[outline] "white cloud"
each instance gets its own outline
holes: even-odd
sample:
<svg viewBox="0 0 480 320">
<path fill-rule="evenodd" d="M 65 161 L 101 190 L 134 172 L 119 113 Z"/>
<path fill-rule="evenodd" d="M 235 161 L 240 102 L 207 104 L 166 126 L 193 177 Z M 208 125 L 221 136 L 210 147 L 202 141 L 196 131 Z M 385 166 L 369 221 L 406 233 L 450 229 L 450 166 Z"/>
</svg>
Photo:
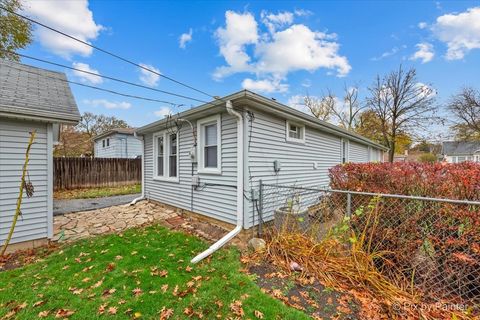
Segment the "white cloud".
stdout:
<svg viewBox="0 0 480 320">
<path fill-rule="evenodd" d="M 132 107 L 131 103 L 123 101 L 121 102 L 117 102 L 111 101 L 104 99 L 94 99 L 92 100 L 84 100 L 84 103 L 90 105 L 94 107 L 103 107 L 107 109 L 128 109 Z"/>
<path fill-rule="evenodd" d="M 186 44 L 192 40 L 193 31 L 192 28 L 190 28 L 188 33 L 183 33 L 179 38 L 179 44 L 180 48 L 184 49 L 186 48 Z"/>
<path fill-rule="evenodd" d="M 436 38 L 447 45 L 446 60 L 454 60 L 463 59 L 468 52 L 474 49 L 480 49 L 480 7 L 475 7 L 467 10 L 467 11 L 456 14 L 455 13 L 442 15 L 437 18 L 435 23 L 432 27 L 432 31 Z"/>
<path fill-rule="evenodd" d="M 249 65 L 250 57 L 245 50 L 245 46 L 249 44 L 256 44 L 259 38 L 257 31 L 257 23 L 253 15 L 249 13 L 239 14 L 232 11 L 227 11 L 225 15 L 226 21 L 226 28 L 217 28 L 215 35 L 219 43 L 221 54 L 227 62 L 228 66 L 218 68 L 214 74 L 214 78 L 219 79 L 236 72 L 240 72 L 249 70 L 253 70 Z"/>
<path fill-rule="evenodd" d="M 281 79 L 271 79 L 255 80 L 247 78 L 242 81 L 242 87 L 248 90 L 266 93 L 282 92 L 286 92 L 288 89 L 288 84 L 281 83 Z"/>
<path fill-rule="evenodd" d="M 93 84 L 99 84 L 103 82 L 103 80 L 101 77 L 79 71 L 74 70 L 73 73 L 76 76 L 83 82 L 87 82 Z M 99 71 L 91 68 L 88 64 L 84 63 L 77 62 L 73 62 L 72 66 L 73 68 L 85 71 L 99 75 L 100 75 Z"/>
<path fill-rule="evenodd" d="M 311 114 L 310 110 L 306 107 L 305 102 L 305 96 L 301 95 L 292 95 L 288 100 L 286 104 L 291 107 L 298 110 L 311 115 Z"/>
<path fill-rule="evenodd" d="M 425 22 L 422 22 L 418 23 L 418 28 L 420 29 L 424 29 L 428 27 L 428 24 Z"/>
<path fill-rule="evenodd" d="M 146 85 L 151 86 L 153 87 L 157 85 L 160 77 L 159 75 L 146 70 L 142 68 L 139 68 L 140 72 L 140 78 L 139 76 L 140 81 Z M 157 73 L 161 73 L 158 69 L 151 65 L 140 63 L 141 66 Z"/>
<path fill-rule="evenodd" d="M 154 114 L 158 117 L 165 117 L 170 114 L 171 114 L 172 110 L 168 107 L 162 107 L 162 108 L 154 112 Z"/>
<path fill-rule="evenodd" d="M 425 42 L 421 43 L 416 44 L 416 48 L 418 49 L 410 58 L 410 60 L 418 60 L 420 59 L 422 63 L 426 63 L 431 61 L 433 58 L 435 54 L 434 52 L 433 45 L 429 43 Z"/>
<path fill-rule="evenodd" d="M 378 61 L 387 58 L 396 54 L 401 50 L 406 48 L 406 45 L 402 45 L 401 47 L 396 47 L 398 46 L 393 47 L 392 49 L 381 54 L 380 56 L 371 58 L 372 61 Z"/>
<path fill-rule="evenodd" d="M 252 14 L 248 12 L 242 13 L 227 11 L 225 15 L 225 27 L 218 28 L 215 33 L 220 49 L 220 53 L 226 61 L 226 65 L 216 68 L 213 77 L 218 80 L 235 73 L 248 73 L 256 75 L 257 80 L 245 79 L 244 86 L 262 88 L 268 92 L 273 88 L 282 92 L 286 90 L 286 84 L 281 84 L 278 79 L 286 80 L 288 73 L 303 70 L 313 72 L 321 68 L 335 70 L 338 76 L 346 76 L 351 68 L 346 57 L 339 55 L 339 45 L 336 39 L 336 35 L 315 31 L 302 24 L 292 24 L 294 15 L 306 14 L 300 13 L 283 12 L 276 14 L 261 12 L 261 20 L 269 32 L 263 32 Z"/>
<path fill-rule="evenodd" d="M 285 30 L 276 32 L 272 37 L 272 41 L 264 42 L 259 43 L 256 47 L 255 54 L 261 58 L 257 64 L 257 69 L 261 72 L 277 74 L 283 76 L 290 72 L 300 70 L 307 70 L 312 72 L 320 68 L 335 69 L 338 76 L 345 76 L 349 72 L 351 68 L 346 57 L 338 55 L 339 44 L 333 40 L 334 35 L 313 31 L 304 25 L 298 24 L 291 26 Z"/>
<path fill-rule="evenodd" d="M 22 0 L 25 12 L 30 16 L 49 26 L 53 27 L 82 40 L 89 43 L 97 38 L 103 27 L 95 22 L 92 11 L 88 8 L 88 0 L 66 1 L 32 0 Z M 42 27 L 35 28 L 35 35 L 43 46 L 50 51 L 67 59 L 72 55 L 77 54 L 84 56 L 90 56 L 92 52 L 92 48 Z"/>
<path fill-rule="evenodd" d="M 261 20 L 263 24 L 267 27 L 270 33 L 274 33 L 276 29 L 276 28 L 281 27 L 292 24 L 294 19 L 294 13 L 286 11 L 284 12 L 280 12 L 277 14 L 270 13 L 266 11 L 262 11 L 260 17 L 261 15 Z"/>
</svg>

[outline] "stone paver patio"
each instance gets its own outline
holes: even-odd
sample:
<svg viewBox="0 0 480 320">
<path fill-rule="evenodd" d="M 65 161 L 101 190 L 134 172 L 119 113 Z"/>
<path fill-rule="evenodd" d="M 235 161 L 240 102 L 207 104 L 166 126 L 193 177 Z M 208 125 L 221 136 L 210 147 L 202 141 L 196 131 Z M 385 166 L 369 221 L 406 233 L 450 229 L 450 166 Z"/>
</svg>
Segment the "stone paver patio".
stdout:
<svg viewBox="0 0 480 320">
<path fill-rule="evenodd" d="M 156 222 L 166 222 L 167 225 L 174 225 L 183 223 L 182 219 L 175 210 L 160 204 L 146 201 L 142 201 L 131 207 L 129 204 L 88 211 L 72 213 L 54 217 L 54 240 L 68 242 L 97 235 L 116 232 L 121 232 L 126 229 Z"/>
</svg>

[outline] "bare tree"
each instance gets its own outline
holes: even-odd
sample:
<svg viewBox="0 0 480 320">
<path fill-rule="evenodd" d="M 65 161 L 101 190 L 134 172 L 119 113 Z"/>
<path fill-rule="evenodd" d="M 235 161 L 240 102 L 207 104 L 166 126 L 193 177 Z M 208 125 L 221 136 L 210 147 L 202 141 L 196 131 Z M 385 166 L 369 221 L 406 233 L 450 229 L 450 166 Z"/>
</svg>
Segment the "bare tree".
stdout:
<svg viewBox="0 0 480 320">
<path fill-rule="evenodd" d="M 355 130 L 356 125 L 361 111 L 367 107 L 359 101 L 358 94 L 358 87 L 356 86 L 349 88 L 346 84 L 344 88 L 343 106 L 339 106 L 338 103 L 333 106 L 331 112 L 338 122 L 340 126 L 346 129 L 351 131 Z"/>
<path fill-rule="evenodd" d="M 470 87 L 466 87 L 461 90 L 461 92 L 453 96 L 448 103 L 448 109 L 455 115 L 457 122 L 452 127 L 457 139 L 462 140 L 480 140 L 480 91 Z"/>
<path fill-rule="evenodd" d="M 416 70 L 412 68 L 407 71 L 400 65 L 399 69 L 391 72 L 382 78 L 378 76 L 373 84 L 369 89 L 370 95 L 367 99 L 367 105 L 375 114 L 379 118 L 381 133 L 385 144 L 389 149 L 389 161 L 393 162 L 395 151 L 395 146 L 398 134 L 403 133 L 411 134 L 415 131 L 426 127 L 434 119 L 434 112 L 436 111 L 435 100 L 435 92 L 431 87 L 420 83 L 417 78 Z"/>
<path fill-rule="evenodd" d="M 320 98 L 312 97 L 308 94 L 304 97 L 304 102 L 305 106 L 309 109 L 313 116 L 321 120 L 329 121 L 332 114 L 332 111 L 335 107 L 336 102 L 336 98 L 334 94 L 327 88 L 327 94 L 322 95 Z"/>
</svg>

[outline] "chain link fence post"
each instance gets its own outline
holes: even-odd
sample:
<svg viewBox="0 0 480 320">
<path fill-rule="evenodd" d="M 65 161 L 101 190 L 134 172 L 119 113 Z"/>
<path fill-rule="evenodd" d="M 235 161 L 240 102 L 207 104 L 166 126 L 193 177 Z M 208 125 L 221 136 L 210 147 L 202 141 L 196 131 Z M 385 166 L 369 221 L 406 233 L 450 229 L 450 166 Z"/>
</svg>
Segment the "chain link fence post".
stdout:
<svg viewBox="0 0 480 320">
<path fill-rule="evenodd" d="M 346 201 L 347 199 L 346 208 L 346 215 L 347 217 L 351 217 L 351 193 L 347 193 L 347 197 Z"/>
</svg>

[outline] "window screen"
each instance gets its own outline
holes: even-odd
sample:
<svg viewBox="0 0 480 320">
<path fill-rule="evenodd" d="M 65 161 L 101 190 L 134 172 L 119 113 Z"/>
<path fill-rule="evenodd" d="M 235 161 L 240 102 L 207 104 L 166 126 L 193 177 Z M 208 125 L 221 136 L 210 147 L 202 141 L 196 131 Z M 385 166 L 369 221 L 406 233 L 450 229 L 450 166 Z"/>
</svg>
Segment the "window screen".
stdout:
<svg viewBox="0 0 480 320">
<path fill-rule="evenodd" d="M 205 133 L 204 150 L 204 162 L 206 168 L 217 168 L 218 164 L 218 158 L 217 151 L 218 153 L 217 138 L 218 133 L 217 130 L 217 126 L 218 125 L 214 124 L 204 126 Z"/>
<path fill-rule="evenodd" d="M 161 137 L 157 137 L 157 176 L 163 176 L 164 174 L 164 140 L 163 136 L 159 136 Z"/>
<path fill-rule="evenodd" d="M 169 137 L 170 141 L 169 142 L 169 177 L 176 177 L 177 175 L 177 134 L 171 134 Z"/>
</svg>

